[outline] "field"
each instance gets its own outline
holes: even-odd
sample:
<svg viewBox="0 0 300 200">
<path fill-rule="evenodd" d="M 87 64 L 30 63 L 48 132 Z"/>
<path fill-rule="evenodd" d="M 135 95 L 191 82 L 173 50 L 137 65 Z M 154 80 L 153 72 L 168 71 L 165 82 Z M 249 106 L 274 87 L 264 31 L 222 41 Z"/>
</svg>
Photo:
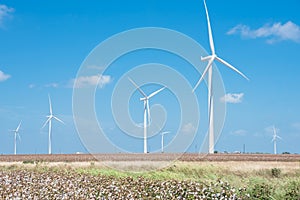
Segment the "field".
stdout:
<svg viewBox="0 0 300 200">
<path fill-rule="evenodd" d="M 0 155 L 0 162 L 24 161 L 25 160 L 39 161 L 52 162 L 71 162 L 94 161 L 157 161 L 172 161 L 176 160 L 189 162 L 206 161 L 270 161 L 276 161 L 289 162 L 300 161 L 300 155 L 294 154 L 280 154 L 276 155 L 272 154 L 198 154 L 194 153 L 178 154 L 163 153 L 139 154 L 129 154 L 120 153 L 116 154 L 97 154 L 93 155 L 89 154 L 54 154 L 50 155 L 44 154 L 17 155 Z"/>
<path fill-rule="evenodd" d="M 151 154 L 147 155 L 139 154 L 102 154 L 96 155 L 97 159 L 90 155 L 81 154 L 77 155 L 0 155 L 0 199 L 250 199 L 300 199 L 300 155 L 270 155 L 216 154 L 212 155 L 186 154 L 178 159 L 179 154 Z M 178 158 L 175 162 L 174 158 Z"/>
</svg>

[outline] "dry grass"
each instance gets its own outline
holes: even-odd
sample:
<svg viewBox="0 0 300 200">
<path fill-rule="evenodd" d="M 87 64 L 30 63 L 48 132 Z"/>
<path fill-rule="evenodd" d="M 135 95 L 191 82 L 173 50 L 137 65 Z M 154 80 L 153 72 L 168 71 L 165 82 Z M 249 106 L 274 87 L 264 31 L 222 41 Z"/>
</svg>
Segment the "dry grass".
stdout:
<svg viewBox="0 0 300 200">
<path fill-rule="evenodd" d="M 19 166 L 34 167 L 37 165 L 41 166 L 56 167 L 62 167 L 67 166 L 73 168 L 95 167 L 104 168 L 108 168 L 125 171 L 132 171 L 134 172 L 159 170 L 165 168 L 176 165 L 180 166 L 184 166 L 191 169 L 200 168 L 206 168 L 210 167 L 219 168 L 223 170 L 234 172 L 238 171 L 243 172 L 250 172 L 255 171 L 266 170 L 274 168 L 279 168 L 283 173 L 287 173 L 292 172 L 296 170 L 300 170 L 300 162 L 267 162 L 263 161 L 259 162 L 254 162 L 250 161 L 246 162 L 235 161 L 217 162 L 182 162 L 176 161 L 172 162 L 156 161 L 111 161 L 97 162 L 91 161 L 93 162 L 48 162 L 32 163 L 24 164 L 24 162 L 0 162 L 0 166 L 10 166 L 14 165 Z"/>
<path fill-rule="evenodd" d="M 191 165 L 191 166 L 195 165 L 205 167 L 211 166 L 224 168 L 225 169 L 229 171 L 236 172 L 234 171 L 249 172 L 254 171 L 265 170 L 274 168 L 278 168 L 282 170 L 282 172 L 286 173 L 291 172 L 296 170 L 300 170 L 300 162 L 264 162 L 266 161 L 258 162 L 254 162 L 250 161 L 246 162 L 228 161 L 230 162 L 203 162 L 195 163 L 189 164 L 191 163 L 186 163 L 187 165 Z"/>
<path fill-rule="evenodd" d="M 222 177 L 234 180 L 238 178 L 243 179 L 250 177 L 262 177 L 267 178 L 272 177 L 271 170 L 275 168 L 280 170 L 281 175 L 287 177 L 300 177 L 300 162 L 254 162 L 250 161 L 246 162 L 231 161 L 227 162 L 185 162 L 177 161 L 173 162 L 153 161 L 111 161 L 97 162 L 91 161 L 93 162 L 40 162 L 36 163 L 8 162 L 0 162 L 0 167 L 9 168 L 20 168 L 25 169 L 40 168 L 38 169 L 46 168 L 65 169 L 69 169 L 86 172 L 91 171 L 95 174 L 100 173 L 113 173 L 114 175 L 118 174 L 123 176 L 137 174 L 135 176 L 142 175 L 166 178 L 169 176 L 171 178 L 179 179 L 206 180 L 204 179 L 213 180 Z"/>
</svg>

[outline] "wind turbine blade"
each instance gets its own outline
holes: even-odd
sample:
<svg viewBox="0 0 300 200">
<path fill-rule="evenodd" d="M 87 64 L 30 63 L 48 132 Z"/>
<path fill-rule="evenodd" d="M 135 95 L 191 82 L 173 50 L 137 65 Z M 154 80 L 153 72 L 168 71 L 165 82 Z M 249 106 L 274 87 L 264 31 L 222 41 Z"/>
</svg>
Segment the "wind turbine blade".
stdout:
<svg viewBox="0 0 300 200">
<path fill-rule="evenodd" d="M 53 118 L 62 123 L 65 124 L 64 122 L 55 116 L 53 116 Z"/>
<path fill-rule="evenodd" d="M 225 65 L 231 69 L 239 74 L 247 80 L 249 81 L 249 78 L 246 76 L 241 72 L 227 62 L 222 59 L 218 57 L 216 57 L 217 60 Z"/>
<path fill-rule="evenodd" d="M 50 111 L 50 115 L 52 115 L 52 107 L 50 95 L 48 94 L 49 103 Z"/>
<path fill-rule="evenodd" d="M 209 69 L 212 65 L 212 63 L 214 59 L 212 58 L 208 63 L 208 64 L 203 73 L 201 77 L 198 81 L 194 88 L 193 87 L 193 92 L 195 92 L 195 91 L 201 82 L 204 78 L 204 77 L 207 73 Z"/>
<path fill-rule="evenodd" d="M 281 137 L 277 135 L 277 139 L 278 138 L 282 140 L 282 138 Z"/>
<path fill-rule="evenodd" d="M 162 88 L 152 93 L 148 96 L 148 100 L 149 99 L 157 94 L 166 88 L 167 87 L 162 87 Z"/>
<path fill-rule="evenodd" d="M 18 132 L 20 128 L 21 124 L 21 122 L 20 122 L 16 130 L 16 132 Z"/>
<path fill-rule="evenodd" d="M 129 81 L 136 87 L 136 90 L 137 88 L 139 92 L 146 98 L 147 98 L 147 96 L 140 88 L 132 79 L 128 77 Z"/>
<path fill-rule="evenodd" d="M 151 119 L 151 114 L 150 113 L 149 102 L 147 98 L 146 102 L 147 106 L 145 107 L 147 107 L 148 121 L 148 125 L 150 125 Z"/>
<path fill-rule="evenodd" d="M 19 140 L 20 142 L 21 140 L 20 133 L 19 135 L 17 132 L 17 136 Z"/>
<path fill-rule="evenodd" d="M 275 136 L 276 134 L 276 129 L 274 125 L 273 125 L 272 129 L 273 127 L 273 132 Z"/>
<path fill-rule="evenodd" d="M 208 31 L 209 37 L 210 46 L 213 56 L 215 53 L 214 43 L 213 39 L 211 27 L 209 16 L 208 11 L 206 4 L 206 1 L 204 0 L 204 4 L 206 12 L 206 15 L 208 27 Z"/>
<path fill-rule="evenodd" d="M 42 127 L 42 130 L 44 128 L 51 119 L 51 117 L 48 117 L 48 118 Z"/>
<path fill-rule="evenodd" d="M 160 133 L 163 135 L 170 133 L 170 131 L 166 131 L 164 132 Z"/>
</svg>

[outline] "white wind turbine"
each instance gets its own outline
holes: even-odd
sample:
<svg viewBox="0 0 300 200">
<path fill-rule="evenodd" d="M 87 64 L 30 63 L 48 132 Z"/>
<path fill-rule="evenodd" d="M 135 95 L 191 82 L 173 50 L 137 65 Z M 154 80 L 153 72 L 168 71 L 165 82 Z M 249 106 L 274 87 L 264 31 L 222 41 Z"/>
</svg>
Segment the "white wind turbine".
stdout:
<svg viewBox="0 0 300 200">
<path fill-rule="evenodd" d="M 166 132 L 162 132 L 161 135 L 161 153 L 164 153 L 164 135 L 170 133 L 169 131 L 164 131 Z"/>
<path fill-rule="evenodd" d="M 12 130 L 13 133 L 14 131 L 14 155 L 16 155 L 17 151 L 17 136 L 19 139 L 20 140 L 19 130 L 21 125 L 21 121 L 18 126 L 15 130 Z"/>
<path fill-rule="evenodd" d="M 213 83 L 212 81 L 213 77 L 213 73 L 212 66 L 214 61 L 216 60 L 220 62 L 229 68 L 236 72 L 242 76 L 246 79 L 249 80 L 246 76 L 234 67 L 216 55 L 215 50 L 210 21 L 206 4 L 205 0 L 204 0 L 204 4 L 206 12 L 207 21 L 208 27 L 209 40 L 211 52 L 211 55 L 205 57 L 201 57 L 201 61 L 208 61 L 208 63 L 201 77 L 193 89 L 194 93 L 196 89 L 204 78 L 204 77 L 208 72 L 208 105 L 209 125 L 208 131 L 209 137 L 209 153 L 214 153 L 214 104 Z"/>
<path fill-rule="evenodd" d="M 274 125 L 273 127 L 273 137 L 272 141 L 274 145 L 274 154 L 277 154 L 277 142 L 276 144 L 277 140 L 278 139 L 283 139 L 281 137 L 277 135 L 277 131 Z"/>
<path fill-rule="evenodd" d="M 143 92 L 140 88 L 132 79 L 128 78 L 130 81 L 136 88 L 141 94 L 143 97 L 139 99 L 144 102 L 144 153 L 146 154 L 148 152 L 147 149 L 147 120 L 148 122 L 148 126 L 150 123 L 150 116 L 149 99 L 151 98 L 160 92 L 164 89 L 166 88 L 164 87 L 152 93 L 148 96 Z"/>
<path fill-rule="evenodd" d="M 51 142 L 52 136 L 51 138 L 52 124 L 52 119 L 54 119 L 64 124 L 64 122 L 55 116 L 53 115 L 52 111 L 52 107 L 50 95 L 48 95 L 49 101 L 50 112 L 48 116 L 45 116 L 48 118 L 44 124 L 42 128 L 44 128 L 47 124 L 48 122 L 49 126 L 48 139 L 48 154 L 51 154 L 52 152 L 51 150 L 52 144 L 51 145 L 52 140 Z"/>
</svg>

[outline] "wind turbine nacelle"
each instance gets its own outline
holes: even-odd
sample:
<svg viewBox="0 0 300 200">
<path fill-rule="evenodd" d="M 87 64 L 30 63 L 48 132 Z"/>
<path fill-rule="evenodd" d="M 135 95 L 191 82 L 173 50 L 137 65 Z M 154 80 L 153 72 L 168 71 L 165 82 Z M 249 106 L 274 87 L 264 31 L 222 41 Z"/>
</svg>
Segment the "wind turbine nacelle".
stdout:
<svg viewBox="0 0 300 200">
<path fill-rule="evenodd" d="M 141 99 L 140 97 L 140 101 L 144 101 L 148 99 L 146 97 L 142 97 Z"/>
</svg>

